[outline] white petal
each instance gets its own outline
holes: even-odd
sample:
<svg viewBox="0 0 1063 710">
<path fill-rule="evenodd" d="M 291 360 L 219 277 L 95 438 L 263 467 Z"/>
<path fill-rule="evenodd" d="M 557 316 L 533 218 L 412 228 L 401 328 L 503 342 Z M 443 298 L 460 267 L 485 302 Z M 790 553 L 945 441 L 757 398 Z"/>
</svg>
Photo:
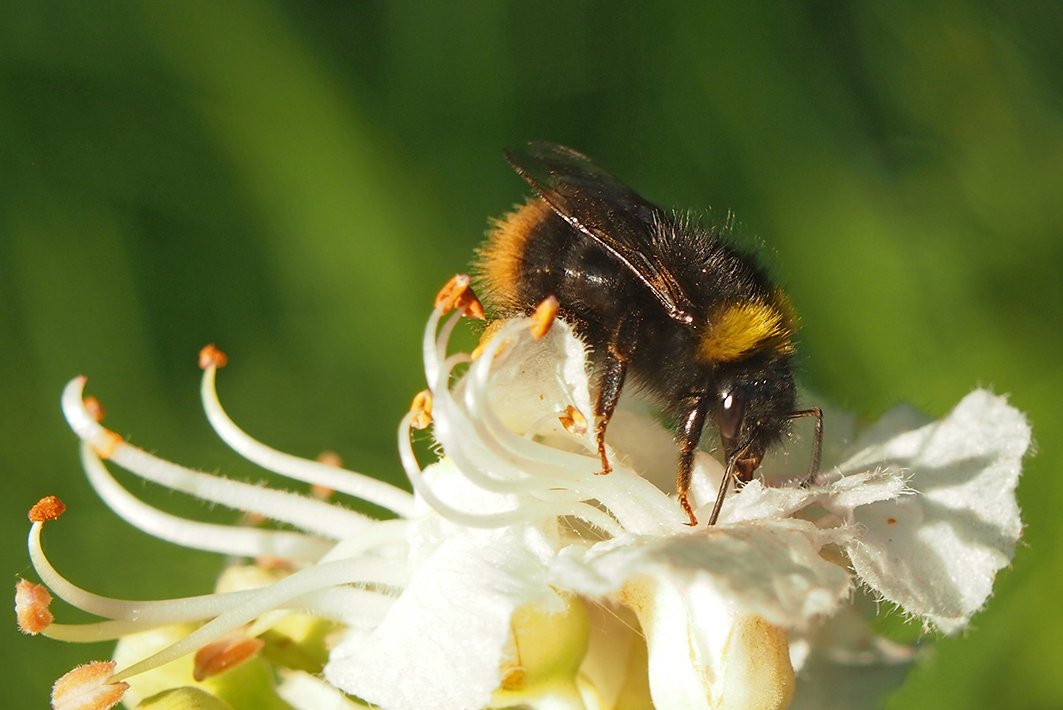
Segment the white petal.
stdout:
<svg viewBox="0 0 1063 710">
<path fill-rule="evenodd" d="M 809 523 L 798 520 L 752 522 L 739 525 L 707 528 L 668 537 L 632 536 L 599 543 L 588 549 L 571 547 L 561 551 L 551 571 L 551 576 L 561 588 L 572 589 L 590 596 L 606 596 L 622 588 L 627 579 L 641 575 L 665 577 L 682 586 L 704 585 L 735 604 L 742 613 L 760 616 L 772 624 L 787 628 L 801 626 L 815 616 L 832 612 L 849 591 L 849 575 L 840 567 L 819 556 L 819 548 L 828 541 L 827 536 Z"/>
<path fill-rule="evenodd" d="M 278 695 L 297 710 L 355 710 L 368 707 L 349 698 L 334 687 L 323 680 L 307 672 L 285 669 L 278 670 L 282 680 L 277 689 Z"/>
<path fill-rule="evenodd" d="M 794 678 L 788 654 L 785 632 L 766 623 L 763 619 L 737 612 L 732 600 L 704 584 L 684 585 L 666 577 L 646 575 L 632 579 L 620 594 L 624 603 L 635 610 L 646 637 L 650 691 L 655 707 L 715 710 L 771 710 L 787 707 L 793 692 Z"/>
<path fill-rule="evenodd" d="M 426 466 L 422 474 L 425 481 L 439 498 L 462 509 L 482 514 L 510 510 L 519 504 L 517 495 L 488 491 L 475 485 L 454 462 L 451 458 L 445 457 Z M 431 538 L 427 542 L 433 549 L 440 539 L 461 528 L 448 523 L 441 516 L 430 514 L 434 511 L 419 495 L 416 500 L 419 511 L 429 514 L 414 519 L 412 526 L 415 530 L 410 538 L 415 542 L 420 542 L 421 536 L 428 534 Z"/>
<path fill-rule="evenodd" d="M 521 343 L 518 347 L 506 347 L 496 361 L 496 370 L 491 374 L 490 396 L 504 422 L 512 431 L 521 433 L 538 428 L 544 414 L 553 414 L 545 430 L 563 434 L 557 418 L 567 404 L 572 404 L 590 420 L 592 411 L 586 370 L 585 347 L 567 324 L 556 320 L 547 335 L 541 341 Z"/>
<path fill-rule="evenodd" d="M 738 492 L 728 495 L 723 506 L 720 521 L 726 524 L 730 523 L 749 522 L 770 518 L 783 518 L 804 507 L 821 495 L 821 490 L 796 485 L 773 487 L 766 486 L 760 481 L 755 479 L 741 488 Z M 699 517 L 707 518 L 714 501 L 711 497 L 699 511 Z"/>
<path fill-rule="evenodd" d="M 501 679 L 501 668 L 513 611 L 527 602 L 540 601 L 547 591 L 542 560 L 524 541 L 525 527 L 516 526 L 497 531 L 474 531 L 457 534 L 443 541 L 431 556 L 421 562 L 407 588 L 389 610 L 381 624 L 370 634 L 351 634 L 333 650 L 324 674 L 330 683 L 370 703 L 394 710 L 422 710 L 485 707 Z"/>
<path fill-rule="evenodd" d="M 883 696 L 903 682 L 916 657 L 915 649 L 895 644 L 875 635 L 855 607 L 851 605 L 843 608 L 810 635 L 791 637 L 791 657 L 798 672 L 796 696 L 789 710 L 874 710 L 881 707 Z"/>
<path fill-rule="evenodd" d="M 965 397 L 943 421 L 887 439 L 865 450 L 841 467 L 845 469 L 901 468 L 910 470 L 908 484 L 918 494 L 855 508 L 852 519 L 865 529 L 859 540 L 847 546 L 852 564 L 864 583 L 884 597 L 948 634 L 963 627 L 988 598 L 996 571 L 1009 563 L 1022 527 L 1014 494 L 1022 458 L 1030 443 L 1030 430 L 1025 418 L 1002 398 L 980 389 Z"/>
<path fill-rule="evenodd" d="M 877 502 L 891 500 L 911 491 L 906 482 L 907 473 L 897 468 L 877 468 L 872 470 L 846 475 L 826 487 L 825 505 L 830 509 L 843 514 L 850 514 L 855 508 Z"/>
</svg>

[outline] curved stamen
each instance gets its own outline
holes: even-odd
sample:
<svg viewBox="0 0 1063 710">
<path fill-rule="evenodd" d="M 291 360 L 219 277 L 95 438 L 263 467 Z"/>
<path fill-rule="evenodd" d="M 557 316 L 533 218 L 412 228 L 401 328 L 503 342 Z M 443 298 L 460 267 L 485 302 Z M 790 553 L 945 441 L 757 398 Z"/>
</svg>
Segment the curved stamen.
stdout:
<svg viewBox="0 0 1063 710">
<path fill-rule="evenodd" d="M 465 398 L 472 421 L 485 421 L 492 431 L 485 438 L 510 450 L 519 450 L 527 454 L 531 460 L 522 460 L 521 466 L 530 471 L 537 471 L 546 465 L 552 469 L 575 470 L 571 482 L 564 485 L 577 493 L 584 500 L 594 498 L 601 504 L 630 532 L 660 534 L 681 531 L 679 527 L 671 524 L 675 506 L 659 488 L 627 468 L 618 467 L 610 477 L 584 473 L 591 458 L 527 440 L 511 431 L 500 419 L 488 391 L 491 371 L 488 356 L 492 354 L 493 339 L 465 378 L 469 383 Z M 515 329 L 514 338 L 533 339 L 530 330 L 531 319 L 526 318 L 514 321 Z M 523 344 L 535 348 L 535 342 Z M 580 441 L 589 446 L 589 439 Z M 567 388 L 561 383 L 562 392 Z M 595 464 L 590 470 L 598 470 Z"/>
<path fill-rule="evenodd" d="M 500 348 L 510 345 L 515 348 L 522 345 L 520 338 L 532 339 L 528 330 L 529 318 L 513 320 L 504 326 L 485 347 L 464 379 L 464 404 L 470 416 L 466 416 L 459 410 L 457 414 L 467 420 L 476 433 L 476 439 L 489 442 L 502 452 L 503 458 L 516 459 L 515 464 L 519 469 L 543 478 L 569 482 L 585 482 L 592 477 L 594 470 L 593 459 L 576 453 L 564 451 L 529 440 L 512 432 L 501 420 L 494 408 L 488 393 L 489 377 Z"/>
<path fill-rule="evenodd" d="M 116 640 L 129 634 L 141 632 L 183 621 L 196 621 L 200 619 L 183 619 L 172 622 L 162 621 L 151 623 L 127 620 L 109 620 L 101 622 L 78 624 L 63 624 L 53 623 L 39 633 L 41 635 L 59 641 L 74 643 L 92 643 Z"/>
<path fill-rule="evenodd" d="M 145 659 L 116 673 L 111 680 L 115 681 L 130 677 L 163 665 L 194 651 L 226 633 L 232 631 L 271 610 L 283 607 L 311 592 L 343 584 L 367 583 L 391 585 L 395 566 L 382 560 L 354 559 L 320 564 L 297 572 L 270 585 L 254 591 L 254 596 L 244 604 L 220 614 L 176 643 Z"/>
<path fill-rule="evenodd" d="M 553 500 L 584 500 L 595 497 L 584 489 L 594 480 L 591 474 L 591 458 L 555 449 L 517 436 L 502 423 L 495 412 L 486 391 L 487 374 L 496 362 L 501 348 L 515 344 L 510 341 L 523 335 L 529 337 L 529 318 L 508 321 L 489 341 L 457 387 L 464 389 L 465 408 L 452 396 L 448 384 L 454 356 L 433 368 L 437 373 L 435 382 L 430 383 L 436 393 L 436 438 L 466 476 L 477 486 L 489 491 L 503 493 L 528 493 Z M 485 471 L 518 471 L 519 480 L 502 480 Z M 480 417 L 474 410 L 471 417 L 465 410 L 484 402 Z M 478 379 L 481 386 L 477 389 L 471 386 Z M 589 469 L 582 474 L 579 468 Z"/>
<path fill-rule="evenodd" d="M 464 401 L 473 422 L 482 422 L 481 426 L 489 433 L 483 437 L 496 441 L 511 454 L 521 457 L 528 466 L 543 471 L 544 475 L 569 480 L 587 480 L 596 468 L 591 457 L 542 445 L 515 434 L 502 421 L 494 409 L 488 390 L 492 368 L 499 349 L 509 341 L 511 346 L 520 347 L 520 338 L 532 339 L 529 329 L 532 319 L 524 318 L 512 321 L 502 328 L 486 346 L 466 377 Z M 586 475 L 578 473 L 586 469 Z"/>
<path fill-rule="evenodd" d="M 467 477 L 477 486 L 487 491 L 506 494 L 544 490 L 555 484 L 534 477 L 530 477 L 522 470 L 520 462 L 506 452 L 499 452 L 492 446 L 493 440 L 477 431 L 476 422 L 466 416 L 453 397 L 447 383 L 454 367 L 468 360 L 468 355 L 458 353 L 443 362 L 433 387 L 434 395 L 433 407 L 436 412 L 434 436 Z M 515 472 L 518 477 L 505 479 L 498 478 L 488 474 L 486 470 Z"/>
<path fill-rule="evenodd" d="M 304 530 L 331 539 L 341 539 L 357 532 L 372 522 L 368 517 L 310 497 L 230 480 L 196 471 L 159 458 L 122 440 L 118 435 L 101 426 L 86 408 L 82 396 L 85 378 L 79 376 L 67 384 L 62 397 L 62 408 L 72 430 L 96 451 L 138 476 L 167 487 L 238 510 L 258 513 L 279 522 L 285 522 Z"/>
<path fill-rule="evenodd" d="M 394 597 L 385 590 L 340 586 L 334 588 L 318 590 L 302 596 L 281 607 L 280 611 L 298 611 L 333 620 L 351 627 L 370 630 L 381 620 L 394 601 Z M 77 624 L 51 624 L 38 633 L 43 636 L 60 641 L 76 643 L 92 643 L 119 639 L 124 636 L 178 623 L 194 623 L 210 617 L 210 615 L 149 619 L 145 620 L 112 619 L 100 622 Z M 277 623 L 277 619 L 286 618 L 283 613 L 278 617 L 262 618 L 247 629 L 247 636 L 257 636 Z"/>
<path fill-rule="evenodd" d="M 548 518 L 568 516 L 580 519 L 612 536 L 618 535 L 623 531 L 620 525 L 605 512 L 584 503 L 565 502 L 561 504 L 535 503 L 525 503 L 506 511 L 490 513 L 471 513 L 458 510 L 438 498 L 424 480 L 410 441 L 412 413 L 408 413 L 400 423 L 398 440 L 401 458 L 408 477 L 416 492 L 439 514 L 458 524 L 476 528 L 496 528 Z"/>
<path fill-rule="evenodd" d="M 435 398 L 442 398 L 441 407 L 455 402 L 450 394 L 450 376 L 453 369 L 459 362 L 468 360 L 467 355 L 453 361 L 446 357 L 446 347 L 461 315 L 455 314 L 439 327 L 439 321 L 442 315 L 442 307 L 437 307 L 425 325 L 422 349 L 425 373 L 429 389 L 433 390 Z M 486 362 L 486 367 L 490 368 L 491 361 L 511 331 L 515 332 L 526 328 L 521 324 L 524 318 L 507 325 L 488 345 L 488 351 L 478 359 Z M 485 489 L 503 492 L 529 490 L 541 487 L 537 484 L 516 483 L 518 481 L 498 481 L 485 474 L 483 481 Z M 467 440 L 490 440 L 489 438 L 473 436 Z M 461 411 L 455 406 L 451 411 L 457 413 Z M 453 417 L 459 422 L 466 418 Z M 437 431 L 437 440 L 443 434 Z M 557 468 L 548 470 L 556 474 Z M 498 490 L 494 486 L 502 486 Z"/>
<path fill-rule="evenodd" d="M 222 407 L 216 391 L 216 365 L 209 365 L 204 371 L 201 387 L 201 397 L 209 422 L 222 440 L 240 455 L 267 470 L 296 480 L 325 486 L 369 502 L 392 511 L 402 517 L 409 517 L 413 511 L 413 498 L 411 494 L 386 482 L 362 474 L 294 456 L 274 449 L 254 439 L 234 423 Z"/>
<path fill-rule="evenodd" d="M 457 387 L 464 388 L 464 409 L 452 398 L 446 386 L 449 376 L 449 359 L 436 367 L 437 379 L 432 385 L 435 391 L 436 437 L 461 471 L 476 485 L 487 490 L 506 493 L 527 493 L 538 499 L 598 500 L 628 532 L 664 534 L 683 530 L 673 523 L 674 505 L 665 493 L 632 471 L 617 468 L 614 475 L 603 477 L 593 475 L 596 459 L 528 440 L 512 432 L 499 418 L 489 393 L 492 370 L 500 349 L 508 346 L 506 353 L 514 352 L 520 347 L 536 347 L 529 329 L 530 318 L 515 319 L 503 326 L 485 346 Z M 478 467 L 486 460 L 493 462 L 492 468 L 499 470 L 514 469 L 545 482 L 539 486 L 524 482 L 499 484 Z M 471 442 L 476 442 L 477 448 L 467 454 Z M 448 430 L 457 429 L 452 436 Z"/>
<path fill-rule="evenodd" d="M 337 542 L 319 561 L 323 562 L 351 558 L 372 552 L 395 559 L 405 559 L 409 524 L 407 520 L 396 519 L 385 521 L 379 521 L 356 535 Z M 394 550 L 388 555 L 382 554 L 390 547 Z"/>
<path fill-rule="evenodd" d="M 284 610 L 297 611 L 332 620 L 351 628 L 370 630 L 379 623 L 395 601 L 397 594 L 392 587 L 382 588 L 367 588 L 352 586 L 336 586 L 315 591 L 296 598 L 278 608 Z M 269 619 L 265 616 L 249 625 L 247 635 L 256 636 L 275 625 L 278 620 L 286 617 L 282 612 L 276 619 Z"/>
<path fill-rule="evenodd" d="M 158 601 L 145 601 L 117 599 L 94 594 L 74 584 L 61 575 L 51 564 L 43 550 L 40 539 L 42 523 L 33 523 L 28 538 L 28 548 L 32 565 L 43 583 L 57 596 L 73 606 L 92 614 L 111 619 L 141 620 L 150 623 L 173 623 L 186 620 L 207 618 L 216 614 L 221 609 L 244 603 L 252 593 L 246 591 L 212 594 Z"/>
<path fill-rule="evenodd" d="M 258 594 L 257 589 L 217 593 L 164 600 L 147 601 L 118 599 L 95 594 L 74 584 L 60 574 L 49 561 L 41 544 L 41 530 L 44 524 L 38 522 L 31 526 L 28 538 L 28 548 L 32 565 L 43 583 L 57 596 L 78 609 L 107 619 L 135 621 L 147 627 L 210 618 L 246 604 Z M 403 586 L 407 580 L 408 572 L 402 564 L 377 559 L 374 563 L 388 564 L 378 579 L 367 579 L 363 581 L 390 586 Z M 349 558 L 327 563 L 336 564 L 353 560 Z M 368 547 L 375 546 L 381 540 L 370 540 Z"/>
<path fill-rule="evenodd" d="M 446 341 L 436 337 L 442 315 L 442 309 L 438 307 L 433 310 L 426 325 L 422 342 L 422 359 L 426 374 L 426 378 L 429 383 L 435 382 L 438 374 L 438 364 L 445 359 L 445 351 Z M 460 313 L 454 313 L 444 325 L 440 336 L 445 331 L 447 339 L 460 318 Z"/>
<path fill-rule="evenodd" d="M 213 524 L 189 520 L 158 510 L 135 497 L 112 477 L 103 462 L 87 443 L 82 442 L 80 446 L 82 464 L 90 483 L 110 509 L 120 517 L 141 530 L 156 537 L 185 547 L 235 556 L 250 557 L 272 556 L 299 562 L 314 562 L 336 544 L 330 540 L 295 532 Z"/>
</svg>

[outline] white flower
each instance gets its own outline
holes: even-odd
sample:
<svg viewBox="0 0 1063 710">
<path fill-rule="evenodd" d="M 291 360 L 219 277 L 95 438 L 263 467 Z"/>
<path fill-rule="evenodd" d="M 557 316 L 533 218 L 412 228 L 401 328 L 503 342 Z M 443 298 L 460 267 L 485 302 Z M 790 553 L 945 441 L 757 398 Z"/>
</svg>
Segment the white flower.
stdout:
<svg viewBox="0 0 1063 710">
<path fill-rule="evenodd" d="M 948 634 L 962 628 L 987 599 L 995 572 L 1008 563 L 1021 528 L 1013 493 L 1030 433 L 1024 418 L 1000 397 L 976 390 L 941 422 L 915 427 L 904 409 L 887 415 L 826 467 L 811 485 L 750 483 L 725 503 L 718 527 L 687 529 L 671 491 L 675 450 L 670 436 L 653 420 L 632 412 L 618 414 L 609 427 L 614 473 L 600 477 L 592 434 L 569 423 L 592 414 L 584 347 L 565 324 L 559 323 L 538 343 L 531 331 L 536 319 L 514 320 L 500 327 L 463 375 L 454 374 L 471 358 L 446 352 L 455 315 L 437 333 L 433 317 L 424 342 L 425 366 L 433 399 L 434 434 L 446 457 L 422 471 L 412 455 L 407 432 L 399 432 L 403 460 L 416 492 L 433 510 L 412 528 L 445 529 L 447 545 L 465 548 L 463 563 L 447 591 L 447 613 L 505 622 L 512 610 L 529 603 L 548 604 L 547 594 L 574 594 L 617 613 L 633 611 L 648 643 L 648 690 L 656 707 L 785 707 L 794 691 L 794 673 L 805 661 L 879 664 L 895 679 L 893 668 L 911 655 L 870 635 L 860 619 L 845 613 L 858 585 Z M 405 616 L 402 627 L 379 629 L 350 639 L 326 671 L 335 684 L 383 704 L 395 679 L 406 678 L 407 708 L 430 692 L 437 680 L 416 673 L 430 657 L 463 655 L 462 665 L 480 663 L 487 682 L 462 684 L 452 707 L 480 707 L 496 680 L 497 655 L 466 656 L 469 642 L 457 628 L 449 644 L 425 632 L 439 621 Z M 624 676 L 624 667 L 599 663 L 593 656 L 616 651 L 596 643 L 592 624 L 589 654 L 576 681 L 588 706 L 612 707 L 622 689 L 608 677 Z M 699 454 L 694 488 L 703 512 L 712 505 L 722 467 L 707 454 Z M 388 658 L 387 649 L 407 649 L 385 677 L 370 665 L 340 661 L 343 650 L 357 648 L 358 659 Z M 476 589 L 503 592 L 486 609 L 478 606 Z M 535 691 L 530 689 L 520 700 L 534 705 Z"/>
<path fill-rule="evenodd" d="M 31 512 L 30 555 L 35 569 L 49 590 L 72 605 L 104 619 L 98 623 L 75 625 L 55 624 L 44 610 L 50 600 L 34 585 L 21 581 L 18 595 L 34 625 L 21 623 L 24 630 L 62 640 L 83 642 L 122 638 L 115 655 L 122 667 L 109 678 L 110 684 L 129 683 L 125 701 L 132 705 L 153 694 L 182 686 L 202 687 L 223 699 L 234 694 L 244 702 L 275 702 L 277 696 L 268 675 L 249 685 L 247 678 L 231 672 L 213 677 L 237 663 L 245 677 L 250 672 L 245 660 L 257 655 L 263 644 L 245 642 L 260 637 L 272 639 L 280 657 L 295 669 L 309 662 L 325 631 L 337 624 L 344 628 L 375 627 L 409 578 L 406 520 L 416 508 L 411 494 L 374 479 L 321 462 L 300 459 L 275 451 L 253 440 L 228 419 L 213 390 L 216 370 L 226 359 L 220 352 L 207 347 L 200 356 L 204 371 L 202 395 L 209 420 L 223 440 L 248 459 L 278 474 L 367 500 L 395 512 L 399 519 L 381 522 L 318 498 L 235 481 L 172 464 L 132 445 L 98 423 L 100 408 L 94 399 L 81 397 L 86 378 L 74 378 L 64 390 L 62 405 L 69 424 L 81 440 L 81 460 L 90 483 L 113 511 L 145 532 L 183 546 L 258 560 L 261 567 L 231 568 L 219 585 L 219 593 L 189 598 L 152 601 L 117 600 L 90 593 L 64 578 L 48 561 L 39 541 L 43 524 L 60 516 L 63 504 L 47 498 Z M 103 461 L 110 461 L 151 482 L 294 528 L 290 530 L 209 524 L 176 518 L 137 499 L 111 476 Z"/>
<path fill-rule="evenodd" d="M 994 573 L 1009 561 L 1021 528 L 1013 493 L 1030 433 L 1023 417 L 1000 398 L 978 390 L 938 424 L 915 423 L 907 410 L 897 410 L 849 444 L 845 418 L 827 416 L 828 464 L 810 485 L 774 480 L 752 481 L 725 502 L 718 526 L 689 529 L 672 492 L 676 449 L 669 432 L 632 402 L 624 402 L 608 428 L 613 473 L 601 477 L 596 445 L 585 424 L 593 411 L 585 349 L 569 328 L 546 313 L 498 324 L 475 356 L 446 351 L 459 313 L 440 323 L 448 306 L 472 313 L 479 306 L 461 279 L 443 294 L 426 330 L 423 350 L 428 389 L 399 426 L 399 449 L 414 495 L 352 472 L 282 454 L 252 440 L 224 415 L 213 388 L 218 353 L 207 353 L 202 399 L 213 427 L 236 451 L 265 468 L 370 501 L 395 512 L 396 520 L 376 521 L 321 500 L 222 479 L 167 463 L 129 444 L 99 424 L 81 396 L 84 379 L 73 380 L 64 394 L 64 412 L 82 442 L 85 471 L 108 505 L 138 527 L 180 544 L 237 556 L 285 561 L 283 573 L 258 567 L 230 569 L 218 594 L 180 600 L 133 602 L 98 597 L 76 587 L 51 567 L 38 544 L 42 521 L 31 529 L 30 550 L 36 571 L 56 596 L 108 620 L 75 628 L 52 623 L 40 588 L 19 587 L 24 628 L 71 641 L 123 637 L 116 659 L 122 667 L 109 680 L 129 682 L 133 696 L 196 686 L 225 699 L 225 684 L 191 679 L 192 673 L 251 674 L 274 635 L 314 628 L 321 656 L 326 684 L 306 673 L 317 669 L 270 655 L 284 682 L 243 681 L 299 707 L 355 705 L 337 690 L 380 708 L 441 710 L 490 707 L 607 708 L 636 706 L 718 708 L 871 707 L 878 698 L 845 682 L 860 665 L 862 682 L 896 683 L 911 657 L 910 651 L 875 638 L 853 606 L 865 590 L 948 634 L 963 627 L 989 596 Z M 209 525 L 176 519 L 133 498 L 109 476 L 103 458 L 157 483 L 289 525 L 294 531 Z M 722 470 L 711 454 L 697 455 L 692 492 L 703 513 L 712 504 Z M 421 469 L 410 436 L 430 422 L 443 458 Z M 197 650 L 179 673 L 166 671 Z M 321 625 L 340 630 L 326 643 Z"/>
</svg>

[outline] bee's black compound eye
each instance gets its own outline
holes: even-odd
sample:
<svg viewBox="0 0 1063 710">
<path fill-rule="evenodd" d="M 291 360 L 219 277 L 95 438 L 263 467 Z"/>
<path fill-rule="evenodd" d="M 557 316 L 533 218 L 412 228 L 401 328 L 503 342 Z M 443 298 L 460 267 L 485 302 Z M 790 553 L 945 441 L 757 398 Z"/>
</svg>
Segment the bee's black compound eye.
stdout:
<svg viewBox="0 0 1063 710">
<path fill-rule="evenodd" d="M 721 393 L 720 406 L 717 423 L 721 436 L 725 442 L 733 442 L 738 436 L 744 416 L 746 401 L 740 389 L 731 389 Z"/>
</svg>

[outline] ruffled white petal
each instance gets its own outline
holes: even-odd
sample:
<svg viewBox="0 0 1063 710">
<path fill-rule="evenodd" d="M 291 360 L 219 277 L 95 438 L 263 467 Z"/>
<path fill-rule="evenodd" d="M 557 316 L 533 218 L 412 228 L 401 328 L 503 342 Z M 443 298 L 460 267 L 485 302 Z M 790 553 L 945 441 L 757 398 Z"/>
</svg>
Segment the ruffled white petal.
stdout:
<svg viewBox="0 0 1063 710">
<path fill-rule="evenodd" d="M 550 593 L 545 581 L 545 564 L 525 535 L 538 536 L 530 529 L 517 526 L 493 531 L 467 531 L 444 540 L 417 568 L 414 576 L 376 629 L 367 634 L 352 633 L 332 651 L 324 676 L 331 684 L 372 704 L 395 710 L 447 710 L 485 707 L 502 679 L 501 669 L 513 611 Z"/>
<path fill-rule="evenodd" d="M 965 397 L 947 417 L 936 423 L 896 435 L 860 452 L 842 466 L 842 470 L 899 468 L 908 472 L 908 484 L 915 494 L 854 508 L 852 520 L 863 528 L 860 537 L 845 547 L 861 581 L 883 597 L 948 634 L 963 627 L 988 598 L 996 572 L 1009 563 L 1022 528 L 1014 493 L 1023 456 L 1030 444 L 1030 430 L 1025 418 L 1002 398 L 980 389 Z M 908 422 L 910 415 L 901 413 L 900 418 Z"/>
<path fill-rule="evenodd" d="M 573 546 L 561 551 L 551 570 L 551 580 L 560 587 L 575 590 L 592 597 L 604 597 L 619 591 L 628 579 L 641 576 L 667 578 L 677 585 L 692 587 L 704 586 L 745 614 L 763 617 L 773 624 L 788 628 L 802 626 L 817 616 L 831 613 L 850 590 L 849 576 L 843 569 L 819 556 L 820 548 L 832 538 L 809 523 L 799 520 L 777 521 L 765 520 L 742 525 L 705 528 L 686 534 L 667 537 L 630 536 L 600 543 L 585 549 Z"/>
</svg>

